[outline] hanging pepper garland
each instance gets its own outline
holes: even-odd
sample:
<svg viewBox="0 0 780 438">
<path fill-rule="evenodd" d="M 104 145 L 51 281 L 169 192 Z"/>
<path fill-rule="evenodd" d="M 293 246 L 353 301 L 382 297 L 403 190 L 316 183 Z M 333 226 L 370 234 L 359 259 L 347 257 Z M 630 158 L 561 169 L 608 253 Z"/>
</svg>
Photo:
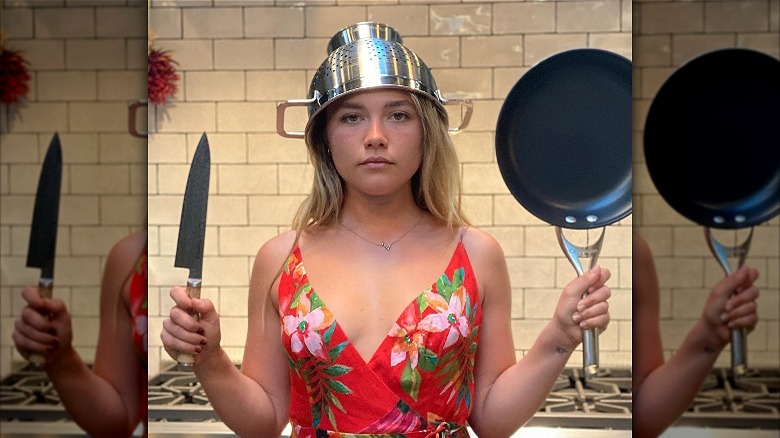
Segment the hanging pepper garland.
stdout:
<svg viewBox="0 0 780 438">
<path fill-rule="evenodd" d="M 174 66 L 177 62 L 170 57 L 170 52 L 150 47 L 148 57 L 148 97 L 150 102 L 154 104 L 163 104 L 168 103 L 168 99 L 173 97 L 177 90 L 176 82 L 179 78 Z"/>
<path fill-rule="evenodd" d="M 21 52 L 7 49 L 0 44 L 0 103 L 8 105 L 19 103 L 20 99 L 25 98 L 29 90 L 28 82 L 31 79 L 26 66 L 30 64 L 21 54 Z"/>
</svg>

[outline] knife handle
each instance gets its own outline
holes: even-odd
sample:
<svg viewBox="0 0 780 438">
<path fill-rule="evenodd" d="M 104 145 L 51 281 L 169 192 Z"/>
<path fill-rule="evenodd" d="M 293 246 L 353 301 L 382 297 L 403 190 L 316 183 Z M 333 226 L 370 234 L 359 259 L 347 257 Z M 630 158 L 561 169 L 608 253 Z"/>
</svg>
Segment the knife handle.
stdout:
<svg viewBox="0 0 780 438">
<path fill-rule="evenodd" d="M 194 364 L 194 357 L 192 354 L 184 353 L 180 353 L 177 357 L 178 367 L 180 371 L 191 371 Z M 201 279 L 188 279 L 186 288 L 188 296 L 191 298 L 195 298 L 199 299 L 201 295 Z M 192 315 L 197 320 L 199 320 L 199 314 L 195 311 Z"/>
<path fill-rule="evenodd" d="M 37 289 L 39 295 L 43 298 L 49 299 L 52 298 L 53 283 L 53 279 L 41 278 L 40 277 Z M 29 356 L 29 361 L 34 369 L 39 370 L 43 369 L 46 359 L 42 354 L 34 353 Z M 48 314 L 42 313 L 48 317 Z"/>
</svg>

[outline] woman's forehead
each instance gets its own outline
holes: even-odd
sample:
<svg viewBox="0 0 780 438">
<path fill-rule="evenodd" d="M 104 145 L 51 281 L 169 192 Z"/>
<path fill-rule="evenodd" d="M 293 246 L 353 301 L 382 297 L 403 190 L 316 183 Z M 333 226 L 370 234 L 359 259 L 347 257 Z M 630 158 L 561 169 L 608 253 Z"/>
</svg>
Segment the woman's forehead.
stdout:
<svg viewBox="0 0 780 438">
<path fill-rule="evenodd" d="M 353 93 L 347 95 L 335 102 L 334 109 L 345 106 L 364 105 L 370 103 L 397 103 L 404 102 L 413 105 L 411 95 L 408 91 L 391 89 L 370 89 L 368 90 L 363 90 Z"/>
</svg>

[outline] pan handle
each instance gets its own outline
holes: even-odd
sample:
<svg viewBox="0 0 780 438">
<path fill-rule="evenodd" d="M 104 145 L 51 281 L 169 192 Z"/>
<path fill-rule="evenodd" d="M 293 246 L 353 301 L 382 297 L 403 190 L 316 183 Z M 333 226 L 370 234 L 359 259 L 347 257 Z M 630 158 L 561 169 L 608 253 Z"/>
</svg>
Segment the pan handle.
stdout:
<svg viewBox="0 0 780 438">
<path fill-rule="evenodd" d="M 444 105 L 459 105 L 465 108 L 465 113 L 462 113 L 461 123 L 458 127 L 452 128 L 452 127 L 448 130 L 450 134 L 454 135 L 460 132 L 465 129 L 468 125 L 470 121 L 472 115 L 473 109 L 473 104 L 471 100 L 465 99 L 464 100 L 458 99 L 448 99 L 440 98 Z"/>
<path fill-rule="evenodd" d="M 726 276 L 731 275 L 733 271 L 729 262 L 728 257 L 737 257 L 737 270 L 743 266 L 750 248 L 753 235 L 753 227 L 750 228 L 749 236 L 740 244 L 732 247 L 725 246 L 716 240 L 709 227 L 704 227 L 705 237 L 710 250 L 724 271 Z M 747 370 L 747 343 L 746 334 L 743 329 L 733 329 L 731 332 L 731 350 L 732 372 L 734 377 L 737 378 L 744 376 Z"/>
<path fill-rule="evenodd" d="M 316 96 L 308 99 L 292 99 L 280 102 L 277 106 L 277 119 L 276 128 L 279 135 L 286 138 L 304 138 L 306 132 L 302 131 L 287 131 L 284 126 L 285 112 L 288 107 L 292 107 L 301 106 L 305 107 L 317 101 L 318 97 L 318 93 L 314 95 Z"/>
<path fill-rule="evenodd" d="M 138 131 L 137 129 L 136 122 L 138 109 L 142 106 L 148 105 L 148 100 L 144 99 L 141 99 L 137 101 L 130 104 L 128 108 L 128 130 L 131 135 L 135 137 L 144 138 L 148 138 L 148 131 Z"/>
<path fill-rule="evenodd" d="M 556 226 L 555 229 L 559 244 L 564 253 L 576 271 L 578 276 L 582 276 L 585 272 L 580 261 L 580 257 L 590 257 L 590 263 L 589 269 L 592 269 L 596 264 L 602 245 L 606 227 L 602 227 L 600 235 L 596 242 L 591 245 L 584 247 L 577 246 L 567 240 L 561 227 Z M 595 329 L 583 329 L 583 371 L 586 378 L 593 377 L 598 373 L 599 367 L 599 361 L 598 334 Z M 583 297 L 588 295 L 587 290 L 583 295 Z"/>
</svg>

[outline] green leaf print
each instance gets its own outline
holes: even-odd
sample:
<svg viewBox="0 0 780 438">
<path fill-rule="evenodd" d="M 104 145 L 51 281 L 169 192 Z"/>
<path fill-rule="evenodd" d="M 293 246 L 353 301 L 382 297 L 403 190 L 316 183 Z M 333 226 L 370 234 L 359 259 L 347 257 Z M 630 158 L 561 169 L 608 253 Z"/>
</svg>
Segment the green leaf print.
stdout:
<svg viewBox="0 0 780 438">
<path fill-rule="evenodd" d="M 421 315 L 428 306 L 428 302 L 427 298 L 426 291 L 417 297 L 416 302 L 418 306 Z"/>
<path fill-rule="evenodd" d="M 292 309 L 296 308 L 300 302 L 300 298 L 302 294 L 307 294 L 311 288 L 310 284 L 308 283 L 307 283 L 303 285 L 295 292 L 294 297 L 291 303 L 289 308 Z"/>
<path fill-rule="evenodd" d="M 316 293 L 312 293 L 311 297 L 310 298 L 310 311 L 312 311 L 318 308 L 323 307 L 324 307 L 324 303 Z"/>
<path fill-rule="evenodd" d="M 464 268 L 462 267 L 454 270 L 452 281 L 444 274 L 437 280 L 436 285 L 438 293 L 445 298 L 445 300 L 449 303 L 451 296 L 463 283 L 465 272 Z"/>
<path fill-rule="evenodd" d="M 434 351 L 427 348 L 423 347 L 418 350 L 419 354 L 418 366 L 424 371 L 434 371 L 438 362 L 438 359 Z"/>
<path fill-rule="evenodd" d="M 325 381 L 328 386 L 336 392 L 343 394 L 351 394 L 351 390 L 346 386 L 340 382 L 333 380 L 327 379 Z"/>
<path fill-rule="evenodd" d="M 332 405 L 336 406 L 342 413 L 346 413 L 346 410 L 345 410 L 340 402 L 337 397 L 336 397 L 332 394 L 326 391 L 325 395 L 328 399 Z"/>
<path fill-rule="evenodd" d="M 349 341 L 345 341 L 330 349 L 328 352 L 331 362 L 335 360 L 341 353 L 348 344 L 349 346 Z M 335 326 L 335 321 L 334 324 Z"/>
<path fill-rule="evenodd" d="M 336 326 L 336 322 L 334 321 L 324 333 L 323 336 L 323 341 L 325 345 L 329 345 L 333 333 L 334 333 Z"/>
<path fill-rule="evenodd" d="M 327 376 L 337 377 L 348 373 L 353 369 L 350 367 L 336 364 L 324 369 L 323 371 Z"/>
<path fill-rule="evenodd" d="M 420 373 L 415 369 L 411 369 L 411 361 L 406 361 L 406 364 L 402 373 L 401 380 L 402 389 L 416 401 L 418 399 L 420 386 L 422 379 Z"/>
</svg>

